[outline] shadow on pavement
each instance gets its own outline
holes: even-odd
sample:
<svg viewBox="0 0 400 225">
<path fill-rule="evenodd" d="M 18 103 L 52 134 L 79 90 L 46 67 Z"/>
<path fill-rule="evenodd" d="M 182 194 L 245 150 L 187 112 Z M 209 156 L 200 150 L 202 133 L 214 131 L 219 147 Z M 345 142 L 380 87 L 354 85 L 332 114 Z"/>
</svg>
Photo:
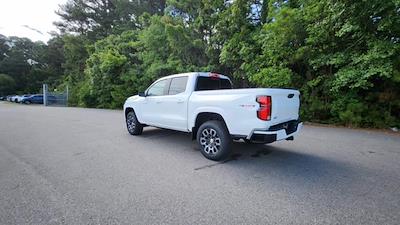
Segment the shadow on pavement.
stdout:
<svg viewBox="0 0 400 225">
<path fill-rule="evenodd" d="M 144 128 L 143 133 L 139 136 L 137 137 L 147 138 L 151 139 L 156 138 L 168 137 L 176 135 L 176 137 L 174 138 L 180 137 L 178 138 L 188 137 L 190 141 L 191 139 L 191 134 L 183 132 L 172 130 L 165 129 L 159 128 L 146 128 L 148 127 Z"/>
<path fill-rule="evenodd" d="M 304 183 L 305 180 L 311 182 L 317 181 L 320 182 L 325 181 L 330 183 L 339 180 L 357 176 L 357 172 L 355 168 L 345 162 L 319 155 L 314 155 L 306 148 L 299 147 L 292 143 L 285 146 L 274 146 L 274 144 L 263 145 L 259 144 L 247 144 L 241 141 L 234 141 L 231 155 L 228 159 L 218 162 L 209 161 L 209 163 L 194 168 L 195 171 L 200 171 L 206 169 L 213 169 L 224 164 L 232 169 L 239 169 L 252 172 L 260 178 L 264 175 L 269 176 L 273 175 L 275 176 L 289 178 L 293 181 L 298 181 Z M 163 129 L 146 128 L 140 138 L 153 139 L 163 145 L 173 142 L 177 146 L 181 146 L 177 149 L 186 149 L 190 146 L 197 151 L 192 154 L 198 154 L 202 157 L 195 141 L 191 141 L 191 134 Z M 359 171 L 361 168 L 357 168 Z"/>
</svg>

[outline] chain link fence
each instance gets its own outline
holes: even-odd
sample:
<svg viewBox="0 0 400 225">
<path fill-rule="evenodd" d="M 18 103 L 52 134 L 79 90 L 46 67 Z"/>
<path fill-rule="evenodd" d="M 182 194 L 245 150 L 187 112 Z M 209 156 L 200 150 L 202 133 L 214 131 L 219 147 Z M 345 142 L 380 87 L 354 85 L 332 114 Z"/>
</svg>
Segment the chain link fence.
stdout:
<svg viewBox="0 0 400 225">
<path fill-rule="evenodd" d="M 69 93 L 68 86 L 62 91 L 56 90 L 58 89 L 53 89 L 53 91 L 48 91 L 50 90 L 47 84 L 43 84 L 43 102 L 44 106 L 68 106 L 68 95 Z"/>
</svg>

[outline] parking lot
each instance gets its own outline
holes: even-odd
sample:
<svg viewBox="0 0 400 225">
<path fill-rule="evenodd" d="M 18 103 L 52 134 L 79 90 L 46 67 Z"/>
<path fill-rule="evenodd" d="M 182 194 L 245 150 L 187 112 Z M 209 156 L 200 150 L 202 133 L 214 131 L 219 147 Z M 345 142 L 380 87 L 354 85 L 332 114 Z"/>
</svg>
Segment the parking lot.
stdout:
<svg viewBox="0 0 400 225">
<path fill-rule="evenodd" d="M 93 109 L 52 107 L 0 103 L 0 224 L 400 224 L 400 136 L 396 134 L 363 130 L 307 126 L 294 141 L 285 141 L 267 145 L 250 145 L 240 142 L 234 144 L 234 153 L 231 158 L 223 162 L 209 161 L 202 156 L 189 134 L 153 128 L 145 128 L 142 136 L 132 136 L 127 133 L 122 111 Z"/>
</svg>

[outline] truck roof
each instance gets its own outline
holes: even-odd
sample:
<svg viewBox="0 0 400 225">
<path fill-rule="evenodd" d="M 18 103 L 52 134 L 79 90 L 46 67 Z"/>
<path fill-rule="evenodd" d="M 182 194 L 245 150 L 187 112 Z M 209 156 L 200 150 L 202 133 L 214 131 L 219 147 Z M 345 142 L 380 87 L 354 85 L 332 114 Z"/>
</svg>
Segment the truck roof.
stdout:
<svg viewBox="0 0 400 225">
<path fill-rule="evenodd" d="M 209 77 L 219 77 L 221 79 L 226 79 L 230 80 L 230 78 L 224 75 L 213 72 L 190 72 L 186 73 L 183 73 L 171 75 L 163 77 L 157 80 L 157 81 L 160 80 L 172 78 L 176 77 L 187 76 L 191 77 L 193 76 L 198 77 L 196 76 Z"/>
</svg>

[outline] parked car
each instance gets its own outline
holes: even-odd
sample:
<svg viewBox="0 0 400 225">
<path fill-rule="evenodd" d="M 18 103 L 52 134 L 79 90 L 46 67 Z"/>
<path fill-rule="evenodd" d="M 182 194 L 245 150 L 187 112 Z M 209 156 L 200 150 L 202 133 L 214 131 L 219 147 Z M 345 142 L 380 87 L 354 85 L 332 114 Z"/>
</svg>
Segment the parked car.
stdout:
<svg viewBox="0 0 400 225">
<path fill-rule="evenodd" d="M 192 138 L 197 140 L 202 154 L 207 158 L 213 160 L 221 160 L 227 157 L 231 151 L 232 139 L 242 139 L 248 143 L 270 143 L 281 140 L 294 140 L 293 136 L 299 132 L 302 127 L 299 117 L 299 91 L 291 89 L 261 88 L 232 89 L 232 84 L 228 77 L 213 73 L 200 73 L 196 72 L 169 76 L 157 80 L 143 93 L 128 98 L 124 105 L 124 110 L 128 132 L 133 135 L 140 135 L 146 125 L 192 133 Z"/>
<path fill-rule="evenodd" d="M 20 102 L 21 103 L 23 99 L 31 96 L 30 93 L 29 95 L 25 95 L 19 96 L 16 97 L 16 102 Z"/>
<path fill-rule="evenodd" d="M 9 101 L 11 102 L 15 102 L 16 95 L 13 95 L 11 96 Z"/>
<path fill-rule="evenodd" d="M 0 96 L 0 101 L 4 101 L 8 98 L 6 96 Z"/>
<path fill-rule="evenodd" d="M 43 104 L 44 100 L 43 95 L 41 94 L 37 94 L 35 95 L 31 95 L 27 97 L 25 97 L 21 99 L 21 103 L 28 104 Z M 56 97 L 51 95 L 48 95 L 47 98 L 48 103 L 53 104 L 57 101 Z"/>
<path fill-rule="evenodd" d="M 39 94 L 35 94 L 37 95 L 31 95 L 22 99 L 21 102 L 21 103 L 28 104 L 43 104 L 43 95 Z"/>
<path fill-rule="evenodd" d="M 17 98 L 20 96 L 17 95 L 13 95 L 15 96 L 11 96 L 10 99 L 11 102 L 16 102 L 17 103 L 18 102 Z"/>
</svg>

